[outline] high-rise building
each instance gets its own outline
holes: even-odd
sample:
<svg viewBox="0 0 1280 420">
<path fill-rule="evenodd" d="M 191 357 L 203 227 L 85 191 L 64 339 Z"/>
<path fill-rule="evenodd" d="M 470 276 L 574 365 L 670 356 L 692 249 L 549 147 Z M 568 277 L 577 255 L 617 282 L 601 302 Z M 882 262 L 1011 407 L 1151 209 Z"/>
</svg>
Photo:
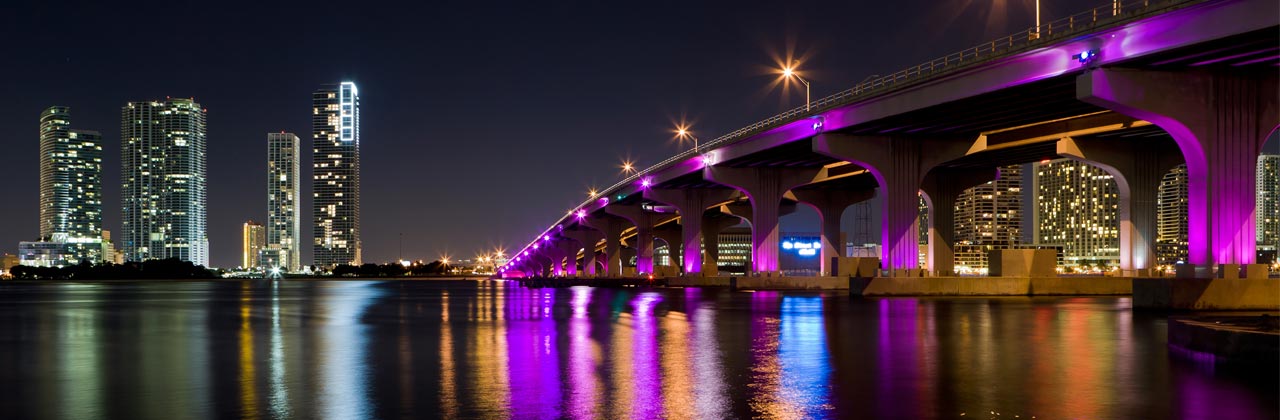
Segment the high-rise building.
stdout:
<svg viewBox="0 0 1280 420">
<path fill-rule="evenodd" d="M 102 155 L 101 136 L 99 132 L 71 129 L 70 107 L 54 106 L 43 111 L 40 116 L 39 152 L 40 182 L 39 221 L 40 241 L 20 243 L 20 256 L 24 265 L 43 266 L 64 266 L 82 261 L 101 262 L 104 256 L 102 244 L 102 194 L 101 177 Z"/>
<path fill-rule="evenodd" d="M 242 263 L 241 267 L 247 269 L 254 269 L 262 266 L 260 257 L 261 253 L 265 248 L 267 241 L 266 229 L 263 225 L 251 220 L 243 224 L 242 235 Z"/>
<path fill-rule="evenodd" d="M 1157 228 L 1155 244 L 1155 252 L 1158 265 L 1171 265 L 1187 261 L 1188 251 L 1187 200 L 1188 194 L 1187 173 L 1185 165 L 1179 165 L 1164 175 L 1159 187 L 1157 199 Z"/>
<path fill-rule="evenodd" d="M 1119 193 L 1117 185 L 1112 176 L 1103 170 L 1086 163 L 1064 159 L 1060 159 L 1038 165 L 1036 169 L 1037 229 L 1037 243 L 1047 245 L 1061 245 L 1063 250 L 1062 260 L 1066 266 L 1116 267 L 1119 263 Z"/>
<path fill-rule="evenodd" d="M 206 112 L 195 100 L 184 98 L 172 98 L 164 100 L 129 102 L 122 109 L 122 226 L 121 245 L 127 261 L 139 261 L 153 259 L 176 258 L 208 267 L 209 261 L 207 228 L 206 177 Z"/>
<path fill-rule="evenodd" d="M 953 245 L 955 269 L 962 273 L 985 270 L 990 250 L 1011 248 L 1021 243 L 1023 211 L 1022 196 L 1023 170 L 1021 165 L 999 167 L 998 179 L 965 190 L 957 197 L 954 210 L 955 241 Z"/>
<path fill-rule="evenodd" d="M 341 264 L 360 264 L 362 260 L 360 236 L 359 137 L 359 96 L 357 86 L 350 81 L 334 85 L 326 85 L 313 94 L 313 244 L 315 265 L 331 267 Z"/>
<path fill-rule="evenodd" d="M 1280 248 L 1280 155 L 1272 154 L 1264 154 L 1258 158 L 1256 173 L 1256 237 L 1257 245 L 1260 250 L 1275 252 Z"/>
<path fill-rule="evenodd" d="M 296 272 L 300 269 L 299 245 L 301 221 L 299 217 L 300 191 L 300 143 L 298 137 L 292 133 L 268 133 L 267 190 L 268 203 L 267 230 L 267 249 L 272 250 L 273 259 L 270 263 L 289 272 Z"/>
</svg>

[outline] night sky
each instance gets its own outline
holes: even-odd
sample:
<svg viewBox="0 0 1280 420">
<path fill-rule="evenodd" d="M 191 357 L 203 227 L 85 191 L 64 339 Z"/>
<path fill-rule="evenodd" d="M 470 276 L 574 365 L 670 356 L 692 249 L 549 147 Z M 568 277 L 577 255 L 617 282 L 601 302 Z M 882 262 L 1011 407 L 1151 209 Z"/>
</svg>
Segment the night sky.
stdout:
<svg viewBox="0 0 1280 420">
<path fill-rule="evenodd" d="M 0 252 L 16 253 L 18 242 L 38 237 L 38 115 L 50 105 L 71 106 L 73 128 L 97 130 L 104 134 L 104 227 L 120 231 L 120 108 L 128 101 L 192 96 L 208 110 L 209 224 L 212 266 L 239 265 L 242 222 L 265 219 L 266 132 L 291 131 L 310 146 L 310 94 L 322 84 L 351 80 L 361 88 L 362 224 L 365 262 L 395 260 L 401 232 L 405 258 L 432 260 L 445 253 L 461 259 L 503 244 L 510 252 L 584 199 L 588 188 L 616 183 L 620 159 L 629 156 L 644 168 L 680 150 L 669 130 L 683 116 L 704 141 L 802 103 L 803 91 L 782 92 L 769 70 L 789 54 L 797 59 L 817 98 L 842 90 L 874 74 L 886 74 L 1033 25 L 1033 2 L 896 0 L 876 2 L 544 2 L 415 2 L 399 5 L 359 2 L 286 4 L 170 1 L 154 5 L 109 5 L 104 2 L 5 2 L 0 8 L 1 57 L 0 148 L 4 193 L 0 198 Z M 302 240 L 310 244 L 310 147 L 303 148 Z M 1107 3 L 1100 0 L 1046 1 L 1045 21 Z M 784 220 L 784 231 L 817 231 L 815 215 L 804 208 Z M 302 247 L 303 262 L 311 262 L 311 248 Z"/>
</svg>

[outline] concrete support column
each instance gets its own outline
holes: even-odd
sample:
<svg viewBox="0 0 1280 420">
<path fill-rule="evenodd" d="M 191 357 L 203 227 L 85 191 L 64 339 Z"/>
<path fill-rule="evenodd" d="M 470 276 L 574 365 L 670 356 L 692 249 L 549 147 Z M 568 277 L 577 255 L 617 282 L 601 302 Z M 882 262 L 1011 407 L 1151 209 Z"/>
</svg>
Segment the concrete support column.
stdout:
<svg viewBox="0 0 1280 420">
<path fill-rule="evenodd" d="M 997 179 L 998 171 L 992 167 L 984 169 L 936 169 L 927 173 L 921 185 L 929 210 L 928 245 L 929 249 L 927 270 L 934 276 L 955 276 L 954 264 L 955 222 L 954 208 L 959 195 L 966 189 Z"/>
<path fill-rule="evenodd" d="M 606 243 L 605 250 L 605 256 L 607 262 L 604 275 L 608 276 L 617 277 L 621 276 L 622 270 L 621 239 L 621 235 L 625 227 L 625 220 L 616 217 L 605 215 L 600 216 L 588 216 L 583 219 L 583 223 L 587 226 L 597 230 L 603 234 Z"/>
<path fill-rule="evenodd" d="M 735 194 L 735 190 L 723 189 L 684 189 L 680 190 L 662 189 L 651 189 L 643 191 L 645 198 L 661 202 L 676 207 L 681 217 L 680 222 L 682 231 L 681 238 L 682 247 L 680 260 L 682 264 L 685 275 L 693 275 L 702 272 L 705 252 L 703 248 L 704 244 L 703 214 L 707 207 L 728 200 Z"/>
<path fill-rule="evenodd" d="M 740 223 L 740 219 L 735 217 L 717 218 L 704 217 L 701 224 L 701 234 L 704 253 L 704 257 L 701 263 L 701 275 L 705 277 L 715 277 L 719 275 L 718 261 L 719 259 L 719 234 L 725 229 Z"/>
<path fill-rule="evenodd" d="M 1220 69 L 1170 72 L 1109 68 L 1091 70 L 1077 78 L 1077 96 L 1080 100 L 1156 124 L 1173 137 L 1182 153 L 1187 166 L 1188 182 L 1188 222 L 1189 262 L 1194 265 L 1196 277 L 1211 277 L 1213 266 L 1225 264 L 1238 268 L 1238 264 L 1252 264 L 1255 260 L 1255 175 L 1256 161 L 1266 137 L 1280 125 L 1280 80 L 1275 72 L 1246 73 Z M 1233 277 L 1239 274 L 1222 271 L 1218 276 Z"/>
<path fill-rule="evenodd" d="M 866 168 L 874 175 L 881 189 L 882 216 L 881 239 L 881 268 L 892 271 L 894 275 L 914 275 L 918 273 L 919 261 L 918 234 L 916 222 L 918 217 L 919 191 L 923 178 L 928 171 L 944 162 L 964 156 L 973 139 L 899 136 L 858 136 L 836 133 L 822 133 L 813 139 L 813 148 L 815 152 L 853 163 Z"/>
<path fill-rule="evenodd" d="M 682 227 L 669 228 L 669 224 L 654 230 L 654 236 L 667 244 L 669 259 L 667 266 L 672 268 L 678 272 L 680 267 L 680 259 L 683 245 L 682 236 Z"/>
<path fill-rule="evenodd" d="M 817 211 L 821 220 L 821 240 L 822 246 L 820 258 L 820 272 L 830 275 L 836 275 L 830 270 L 832 257 L 844 257 L 844 244 L 840 242 L 841 215 L 851 205 L 873 198 L 876 194 L 874 189 L 855 190 L 835 189 L 813 189 L 811 190 L 793 190 L 792 192 L 799 201 L 808 205 Z"/>
<path fill-rule="evenodd" d="M 562 239 L 555 242 L 557 251 L 564 257 L 564 263 L 563 274 L 567 277 L 577 277 L 577 258 L 578 251 L 583 248 L 575 241 L 571 239 Z"/>
<path fill-rule="evenodd" d="M 582 270 L 584 274 L 589 277 L 594 277 L 596 274 L 596 265 L 595 261 L 596 253 L 595 249 L 600 240 L 604 238 L 604 234 L 599 231 L 590 229 L 584 229 L 580 230 L 567 230 L 563 232 L 564 236 L 578 242 L 583 248 Z"/>
<path fill-rule="evenodd" d="M 820 168 L 773 168 L 769 167 L 735 168 L 708 166 L 703 171 L 704 179 L 737 189 L 748 197 L 752 208 L 752 271 L 764 275 L 779 275 L 779 210 L 784 194 L 792 188 L 814 182 L 815 178 L 822 172 Z"/>
<path fill-rule="evenodd" d="M 1119 194 L 1120 267 L 1124 276 L 1150 276 L 1149 270 L 1155 266 L 1155 238 L 1157 231 L 1157 206 L 1158 190 L 1164 174 L 1183 162 L 1180 153 L 1172 142 L 1156 140 L 1135 140 L 1115 141 L 1110 139 L 1084 138 L 1077 139 L 1068 137 L 1057 141 L 1057 154 L 1100 167 L 1116 179 Z"/>
<path fill-rule="evenodd" d="M 633 247 L 636 251 L 636 266 L 637 274 L 643 273 L 648 274 L 653 274 L 653 229 L 657 217 L 643 209 L 639 204 L 627 205 L 610 204 L 604 207 L 607 213 L 629 220 L 636 228 L 636 236 Z"/>
</svg>

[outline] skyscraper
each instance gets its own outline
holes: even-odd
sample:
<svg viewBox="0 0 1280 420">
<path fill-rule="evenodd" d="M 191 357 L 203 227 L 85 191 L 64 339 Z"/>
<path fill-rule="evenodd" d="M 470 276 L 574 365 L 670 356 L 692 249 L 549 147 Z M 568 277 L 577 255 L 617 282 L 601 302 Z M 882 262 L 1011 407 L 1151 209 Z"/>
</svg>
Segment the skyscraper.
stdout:
<svg viewBox="0 0 1280 420">
<path fill-rule="evenodd" d="M 1280 250 L 1280 155 L 1274 154 L 1264 154 L 1258 158 L 1256 173 L 1256 237 L 1258 250 L 1273 252 Z"/>
<path fill-rule="evenodd" d="M 266 244 L 266 230 L 262 224 L 249 220 L 243 225 L 242 234 L 242 263 L 241 267 L 247 269 L 254 269 L 262 266 L 260 256 Z"/>
<path fill-rule="evenodd" d="M 83 260 L 98 262 L 103 261 L 101 200 L 102 196 L 101 175 L 102 155 L 101 136 L 98 132 L 71 129 L 70 107 L 54 106 L 42 111 L 40 118 L 39 152 L 40 184 L 39 218 L 40 242 L 24 242 L 19 245 L 24 264 L 49 266 L 73 264 Z"/>
<path fill-rule="evenodd" d="M 325 85 L 313 94 L 313 243 L 315 264 L 324 267 L 332 267 L 339 264 L 360 264 L 362 260 L 360 236 L 359 169 L 359 98 L 357 86 L 351 82 L 343 82 L 337 85 Z"/>
<path fill-rule="evenodd" d="M 191 98 L 172 98 L 164 100 L 129 102 L 122 109 L 122 226 L 121 245 L 127 261 L 138 261 L 153 259 L 176 258 L 207 266 L 209 260 L 206 211 L 206 111 Z"/>
<path fill-rule="evenodd" d="M 1114 267 L 1119 265 L 1119 222 L 1118 218 L 1119 196 L 1117 184 L 1111 175 L 1101 169 L 1085 163 L 1063 159 L 1040 164 L 1036 169 L 1038 244 L 1062 245 L 1064 265 L 1071 266 L 1084 265 Z"/>
<path fill-rule="evenodd" d="M 1155 248 L 1157 263 L 1161 265 L 1171 265 L 1187 261 L 1188 251 L 1187 201 L 1188 193 L 1186 165 L 1180 165 L 1164 175 L 1160 184 L 1157 199 L 1157 231 L 1155 243 Z"/>
<path fill-rule="evenodd" d="M 281 132 L 267 134 L 268 151 L 267 174 L 268 215 L 267 222 L 267 249 L 278 251 L 279 259 L 276 263 L 288 272 L 297 272 L 300 267 L 299 248 L 300 230 L 299 205 L 300 161 L 299 138 L 292 133 Z"/>
</svg>

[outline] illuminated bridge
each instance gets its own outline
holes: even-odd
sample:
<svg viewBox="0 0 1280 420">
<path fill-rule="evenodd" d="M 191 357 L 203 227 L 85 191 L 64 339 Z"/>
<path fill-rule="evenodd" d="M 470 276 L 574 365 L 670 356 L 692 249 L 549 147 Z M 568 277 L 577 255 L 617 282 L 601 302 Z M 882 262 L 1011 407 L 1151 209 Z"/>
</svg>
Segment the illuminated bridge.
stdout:
<svg viewBox="0 0 1280 420">
<path fill-rule="evenodd" d="M 997 178 L 997 167 L 1060 158 L 1076 159 L 1100 167 L 1114 177 L 1119 189 L 1120 268 L 1125 277 L 1151 277 L 1154 266 L 1155 202 L 1162 174 L 1185 162 L 1188 176 L 1188 262 L 1179 266 L 1178 281 L 1193 285 L 1240 279 L 1228 293 L 1258 294 L 1244 279 L 1266 278 L 1266 267 L 1255 263 L 1255 163 L 1267 138 L 1280 124 L 1277 75 L 1280 62 L 1280 7 L 1275 0 L 1127 1 L 1106 5 L 881 77 L 730 133 L 632 175 L 574 209 L 524 246 L 501 271 L 500 277 L 619 277 L 651 273 L 684 279 L 714 278 L 717 232 L 744 219 L 751 227 L 750 278 L 779 277 L 779 216 L 797 204 L 812 206 L 822 218 L 821 258 L 824 276 L 939 279 L 954 276 L 953 204 L 961 191 Z M 849 206 L 875 195 L 881 197 L 880 255 L 873 273 L 858 271 L 868 262 L 843 256 L 839 237 L 841 213 Z M 920 266 L 917 223 L 919 197 L 929 203 L 927 264 Z M 667 243 L 674 267 L 654 267 L 654 237 Z M 636 255 L 635 268 L 623 267 L 623 240 Z"/>
</svg>

